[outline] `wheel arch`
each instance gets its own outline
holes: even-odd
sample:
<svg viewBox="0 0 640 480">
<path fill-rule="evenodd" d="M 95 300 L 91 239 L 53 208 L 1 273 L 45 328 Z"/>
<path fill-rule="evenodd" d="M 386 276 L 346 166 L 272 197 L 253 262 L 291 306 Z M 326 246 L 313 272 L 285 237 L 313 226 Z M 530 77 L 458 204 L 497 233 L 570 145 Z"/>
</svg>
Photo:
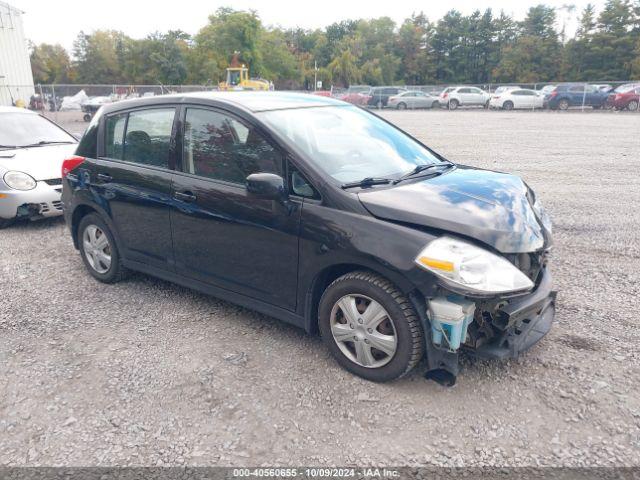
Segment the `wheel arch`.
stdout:
<svg viewBox="0 0 640 480">
<path fill-rule="evenodd" d="M 87 203 L 81 203 L 74 208 L 71 217 L 71 231 L 73 243 L 75 248 L 79 250 L 78 228 L 82 219 L 87 215 L 93 213 L 97 214 L 107 225 L 111 231 L 117 243 L 120 244 L 118 232 L 116 230 L 109 216 L 98 205 Z"/>
<path fill-rule="evenodd" d="M 328 286 L 336 279 L 348 273 L 356 271 L 368 271 L 386 278 L 405 294 L 418 291 L 416 287 L 404 277 L 398 273 L 388 269 L 370 265 L 365 262 L 357 263 L 338 263 L 327 266 L 315 275 L 307 290 L 305 300 L 305 330 L 309 333 L 315 335 L 319 334 L 318 323 L 318 309 L 321 297 Z"/>
</svg>

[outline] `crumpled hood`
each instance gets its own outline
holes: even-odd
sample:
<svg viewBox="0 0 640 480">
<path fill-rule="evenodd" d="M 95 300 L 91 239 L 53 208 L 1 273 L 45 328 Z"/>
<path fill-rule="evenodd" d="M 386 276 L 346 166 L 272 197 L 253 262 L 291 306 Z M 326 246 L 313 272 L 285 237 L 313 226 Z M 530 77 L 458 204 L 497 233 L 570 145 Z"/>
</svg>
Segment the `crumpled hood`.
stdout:
<svg viewBox="0 0 640 480">
<path fill-rule="evenodd" d="M 520 178 L 513 175 L 460 166 L 440 176 L 387 189 L 375 189 L 359 193 L 360 201 L 372 215 L 384 219 L 439 229 L 467 236 L 488 244 L 503 253 L 519 253 L 536 251 L 544 246 L 546 232 L 536 216 L 527 196 L 528 188 Z"/>
<path fill-rule="evenodd" d="M 10 150 L 0 150 L 0 174 L 4 174 L 6 171 L 13 170 L 26 173 L 33 177 L 36 181 L 60 178 L 63 159 L 73 155 L 78 144 L 62 144 L 60 145 L 50 145 L 39 147 Z"/>
</svg>

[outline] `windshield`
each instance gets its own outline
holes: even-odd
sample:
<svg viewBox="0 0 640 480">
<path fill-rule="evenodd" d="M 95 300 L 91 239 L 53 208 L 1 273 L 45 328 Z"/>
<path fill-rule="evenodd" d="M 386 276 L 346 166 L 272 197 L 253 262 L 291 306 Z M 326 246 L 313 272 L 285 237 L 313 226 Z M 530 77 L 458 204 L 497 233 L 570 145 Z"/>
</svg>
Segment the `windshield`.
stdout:
<svg viewBox="0 0 640 480">
<path fill-rule="evenodd" d="M 356 182 L 367 177 L 396 178 L 412 170 L 418 165 L 438 163 L 442 161 L 427 149 L 405 134 L 374 115 L 356 107 L 344 106 L 268 111 L 260 114 L 262 119 L 273 129 L 304 151 L 313 162 L 328 174 L 341 183 Z"/>
<path fill-rule="evenodd" d="M 51 122 L 36 114 L 20 113 L 0 113 L 0 144 L 5 148 L 8 146 L 15 146 L 19 147 L 36 144 L 40 142 L 50 143 L 65 142 L 75 142 L 75 139 Z"/>
</svg>

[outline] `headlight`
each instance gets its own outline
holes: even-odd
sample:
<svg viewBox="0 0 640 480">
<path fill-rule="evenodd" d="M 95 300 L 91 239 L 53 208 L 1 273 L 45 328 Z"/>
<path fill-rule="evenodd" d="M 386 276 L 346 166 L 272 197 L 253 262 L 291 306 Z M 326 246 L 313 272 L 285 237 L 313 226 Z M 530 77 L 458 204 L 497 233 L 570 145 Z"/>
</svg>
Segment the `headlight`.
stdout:
<svg viewBox="0 0 640 480">
<path fill-rule="evenodd" d="M 36 188 L 36 181 L 29 175 L 25 173 L 16 171 L 10 171 L 4 174 L 4 181 L 6 185 L 13 189 L 20 190 L 30 190 Z"/>
<path fill-rule="evenodd" d="M 533 209 L 545 228 L 551 233 L 552 231 L 552 223 L 550 218 L 539 199 L 538 200 L 537 195 L 533 207 Z"/>
<path fill-rule="evenodd" d="M 427 245 L 415 259 L 416 264 L 432 272 L 451 285 L 472 293 L 491 294 L 507 293 L 531 289 L 534 285 L 532 281 L 512 264 L 505 259 L 488 251 L 466 242 L 449 237 L 440 237 Z"/>
</svg>

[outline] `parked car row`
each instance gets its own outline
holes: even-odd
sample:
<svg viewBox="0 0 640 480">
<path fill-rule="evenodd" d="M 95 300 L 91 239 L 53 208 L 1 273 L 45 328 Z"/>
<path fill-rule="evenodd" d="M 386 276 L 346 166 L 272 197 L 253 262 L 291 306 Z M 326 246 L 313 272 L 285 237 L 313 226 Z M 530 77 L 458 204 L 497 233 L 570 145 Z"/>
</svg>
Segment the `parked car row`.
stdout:
<svg viewBox="0 0 640 480">
<path fill-rule="evenodd" d="M 455 110 L 461 107 L 480 107 L 505 110 L 524 109 L 537 109 L 566 110 L 572 107 L 590 107 L 594 109 L 611 108 L 622 110 L 636 111 L 640 102 L 640 84 L 627 84 L 616 87 L 606 84 L 567 83 L 556 85 L 547 85 L 538 90 L 520 87 L 516 85 L 508 86 L 500 86 L 491 92 L 472 86 L 450 86 L 443 89 L 437 96 L 435 92 L 430 93 L 401 87 L 381 87 L 353 86 L 344 92 L 334 95 L 329 92 L 314 92 L 327 96 L 334 96 L 339 99 L 362 107 L 404 109 L 443 108 Z"/>
</svg>

